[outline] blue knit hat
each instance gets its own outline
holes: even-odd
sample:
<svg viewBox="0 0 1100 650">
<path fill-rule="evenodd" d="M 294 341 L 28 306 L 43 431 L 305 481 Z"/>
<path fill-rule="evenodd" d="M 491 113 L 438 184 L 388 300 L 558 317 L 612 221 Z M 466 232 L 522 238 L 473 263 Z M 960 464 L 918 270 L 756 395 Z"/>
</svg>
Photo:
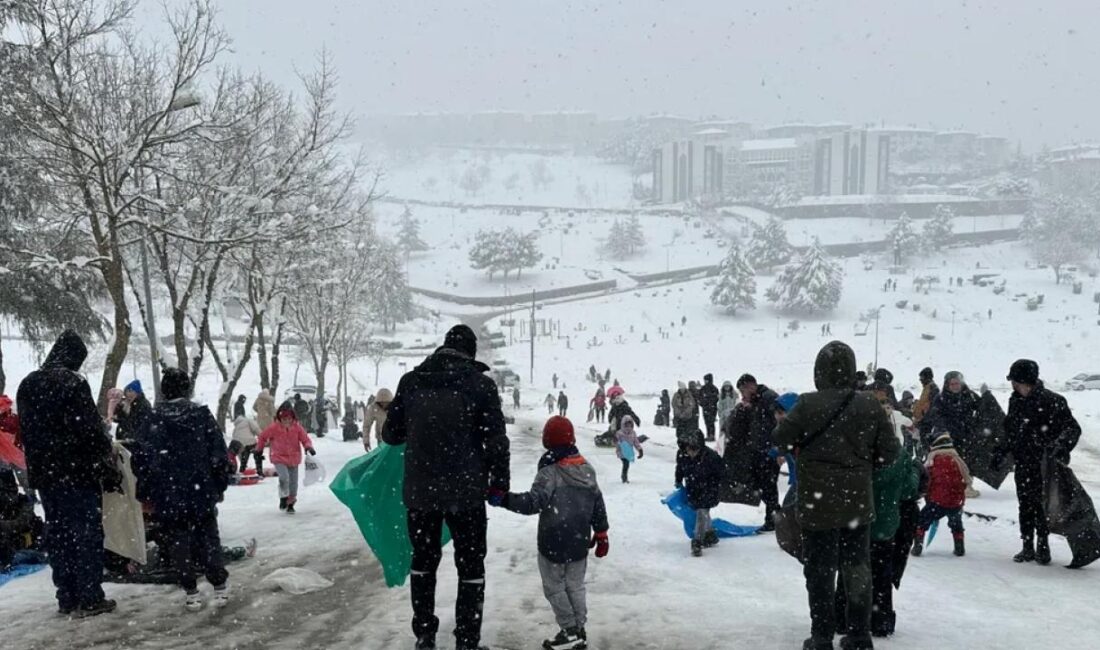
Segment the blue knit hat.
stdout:
<svg viewBox="0 0 1100 650">
<path fill-rule="evenodd" d="M 143 389 L 140 380 L 136 379 L 125 386 L 123 390 L 131 390 L 141 395 L 144 395 Z"/>
<path fill-rule="evenodd" d="M 794 408 L 798 401 L 799 397 L 797 393 L 790 392 L 782 395 L 776 399 L 776 405 L 785 412 L 789 413 Z"/>
</svg>

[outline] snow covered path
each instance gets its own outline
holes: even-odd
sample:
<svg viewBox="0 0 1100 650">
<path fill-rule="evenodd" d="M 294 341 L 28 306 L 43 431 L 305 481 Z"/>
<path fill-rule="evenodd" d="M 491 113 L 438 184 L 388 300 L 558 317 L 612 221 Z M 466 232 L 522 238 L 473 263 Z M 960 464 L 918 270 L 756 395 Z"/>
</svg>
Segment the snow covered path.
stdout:
<svg viewBox="0 0 1100 650">
<path fill-rule="evenodd" d="M 14 581 L 0 590 L 4 645 L 30 650 L 52 648 L 410 648 L 408 589 L 385 589 L 378 565 L 366 549 L 349 514 L 325 488 L 303 489 L 298 516 L 291 518 L 277 512 L 274 482 L 263 486 L 231 488 L 220 518 L 226 542 L 256 535 L 260 548 L 257 558 L 230 565 L 235 602 L 222 613 L 184 614 L 177 589 L 162 586 L 106 585 L 108 595 L 120 601 L 119 613 L 79 623 L 56 616 L 48 571 Z M 611 553 L 606 559 L 589 561 L 590 646 L 599 650 L 705 648 L 798 648 L 809 629 L 800 565 L 780 551 L 771 535 L 726 541 L 700 559 L 691 557 L 681 527 L 658 499 L 672 488 L 674 451 L 671 430 L 642 427 L 652 438 L 645 457 L 632 468 L 630 485 L 620 484 L 613 450 L 595 448 L 590 440 L 597 429 L 581 425 L 578 434 L 580 448 L 598 470 L 611 521 Z M 968 556 L 956 559 L 942 539 L 931 545 L 924 557 L 913 560 L 897 599 L 898 634 L 878 646 L 903 650 L 941 648 L 1096 648 L 1100 628 L 1094 609 L 1099 568 L 1072 573 L 1057 566 L 1070 560 L 1063 540 L 1054 541 L 1055 566 L 1014 565 L 1009 558 L 1017 549 L 1015 526 L 1007 520 L 987 524 L 968 518 Z M 490 515 L 485 641 L 498 648 L 532 648 L 553 631 L 553 617 L 543 598 L 536 565 L 535 520 L 494 509 Z M 541 409 L 519 412 L 513 431 L 513 489 L 524 490 L 530 484 L 541 449 L 538 436 L 543 416 Z M 272 570 L 297 565 L 317 571 L 336 583 L 331 589 L 301 597 L 260 591 L 254 586 Z M 438 601 L 443 647 L 449 647 L 456 579 L 448 550 L 441 570 Z M 998 493 L 987 489 L 967 509 L 1015 519 L 1015 501 L 1010 489 Z M 318 442 L 319 455 L 331 474 L 362 448 L 329 437 Z M 762 510 L 722 505 L 717 514 L 738 523 L 753 524 L 762 520 Z M 1095 477 L 1097 460 L 1090 454 L 1076 454 L 1074 464 Z"/>
</svg>

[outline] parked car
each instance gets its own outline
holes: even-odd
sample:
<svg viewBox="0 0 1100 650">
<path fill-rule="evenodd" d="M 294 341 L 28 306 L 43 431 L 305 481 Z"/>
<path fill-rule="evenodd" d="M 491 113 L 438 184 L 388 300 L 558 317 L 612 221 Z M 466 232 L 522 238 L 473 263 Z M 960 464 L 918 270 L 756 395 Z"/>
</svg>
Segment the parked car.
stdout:
<svg viewBox="0 0 1100 650">
<path fill-rule="evenodd" d="M 297 386 L 292 386 L 284 391 L 284 399 L 291 399 L 296 394 L 300 394 L 302 398 L 308 402 L 313 400 L 316 398 L 317 390 L 316 386 L 310 385 L 301 385 Z"/>
<path fill-rule="evenodd" d="M 1088 389 L 1100 389 L 1100 374 L 1081 373 L 1065 383 L 1068 390 L 1082 391 Z"/>
</svg>

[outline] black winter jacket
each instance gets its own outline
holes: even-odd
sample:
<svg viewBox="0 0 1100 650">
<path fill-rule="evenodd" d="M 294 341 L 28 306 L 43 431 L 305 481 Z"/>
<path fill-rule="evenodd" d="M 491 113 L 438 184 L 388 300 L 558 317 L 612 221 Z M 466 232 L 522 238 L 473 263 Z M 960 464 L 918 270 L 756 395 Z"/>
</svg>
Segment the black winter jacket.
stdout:
<svg viewBox="0 0 1100 650">
<path fill-rule="evenodd" d="M 714 384 L 705 382 L 698 392 L 699 405 L 705 417 L 716 417 L 718 409 L 718 402 L 720 397 L 719 390 Z"/>
<path fill-rule="evenodd" d="M 1005 436 L 1005 451 L 1012 451 L 1019 472 L 1020 465 L 1038 465 L 1047 450 L 1068 464 L 1070 455 L 1081 435 L 1081 428 L 1072 414 L 1064 397 L 1047 389 L 1040 381 L 1026 398 L 1014 392 L 1009 399 L 1009 407 L 1004 426 Z"/>
<path fill-rule="evenodd" d="M 981 398 L 964 384 L 961 393 L 953 393 L 946 389 L 938 393 L 925 417 L 920 420 L 921 436 L 930 442 L 936 437 L 947 432 L 951 435 L 956 446 L 965 445 L 978 428 L 978 409 Z"/>
<path fill-rule="evenodd" d="M 621 427 L 621 418 L 625 415 L 629 415 L 634 421 L 636 425 L 641 426 L 641 420 L 632 409 L 627 401 L 624 399 L 617 404 L 613 402 L 607 416 L 608 430 L 612 432 L 618 431 Z"/>
<path fill-rule="evenodd" d="M 738 403 L 728 418 L 726 426 L 726 449 L 727 457 L 733 454 L 746 455 L 753 454 L 765 454 L 775 445 L 771 437 L 776 426 L 775 413 L 776 392 L 761 383 L 756 394 L 750 403 Z"/>
<path fill-rule="evenodd" d="M 720 495 L 726 469 L 723 461 L 716 451 L 704 445 L 693 459 L 685 452 L 677 455 L 677 476 L 683 479 L 689 504 L 694 509 L 707 509 L 717 507 L 720 502 Z"/>
<path fill-rule="evenodd" d="M 115 422 L 119 424 L 114 435 L 118 441 L 134 441 L 145 428 L 152 413 L 152 406 L 144 395 L 139 394 L 130 406 L 129 412 L 124 411 L 120 406 L 115 415 Z"/>
<path fill-rule="evenodd" d="M 407 443 L 405 454 L 404 501 L 408 509 L 436 511 L 470 509 L 482 505 L 489 487 L 508 491 L 510 476 L 509 444 L 500 400 L 494 381 L 484 374 L 490 368 L 460 352 L 447 348 L 439 348 L 417 367 L 402 377 L 390 406 L 382 435 L 384 442 L 393 445 Z"/>
<path fill-rule="evenodd" d="M 223 435 L 209 409 L 183 398 L 157 403 L 145 429 L 139 435 L 133 466 L 138 480 L 138 498 L 152 503 L 157 519 L 198 519 L 213 512 L 227 487 L 228 471 L 228 454 Z"/>
<path fill-rule="evenodd" d="M 87 382 L 78 372 L 87 355 L 87 349 L 80 336 L 68 330 L 60 336 L 40 369 L 28 374 L 17 390 L 17 406 L 20 418 L 30 486 L 36 489 L 71 488 L 101 490 L 104 480 L 118 475 L 110 458 L 111 444 Z"/>
</svg>

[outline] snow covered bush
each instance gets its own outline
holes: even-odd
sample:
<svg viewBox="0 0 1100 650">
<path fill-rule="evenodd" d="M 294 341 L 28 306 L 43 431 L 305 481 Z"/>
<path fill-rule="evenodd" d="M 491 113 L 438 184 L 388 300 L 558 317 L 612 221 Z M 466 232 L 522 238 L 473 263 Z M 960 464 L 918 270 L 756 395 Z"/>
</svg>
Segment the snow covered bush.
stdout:
<svg viewBox="0 0 1100 650">
<path fill-rule="evenodd" d="M 797 263 L 787 266 L 777 278 L 774 284 L 766 293 L 766 298 L 780 309 L 786 311 L 812 312 L 832 310 L 840 301 L 843 279 L 843 272 L 840 266 L 828 257 L 820 247 L 819 243 L 815 241 Z"/>
<path fill-rule="evenodd" d="M 900 263 L 903 258 L 914 251 L 917 245 L 919 240 L 909 216 L 903 212 L 899 217 L 894 226 L 887 235 L 886 240 L 890 242 L 895 258 L 895 263 Z"/>
<path fill-rule="evenodd" d="M 506 280 L 510 271 L 515 270 L 518 277 L 523 269 L 535 266 L 544 257 L 538 249 L 537 232 L 522 234 L 509 227 L 501 230 L 481 230 L 476 233 L 473 247 L 469 251 L 469 260 L 473 269 L 486 271 L 491 279 L 496 272 L 503 272 Z"/>
<path fill-rule="evenodd" d="M 428 250 L 428 246 L 420 237 L 420 228 L 419 221 L 412 214 L 410 209 L 407 205 L 401 216 L 400 228 L 398 233 L 396 242 L 399 248 L 407 253 L 418 252 Z"/>
<path fill-rule="evenodd" d="M 604 251 L 611 257 L 615 259 L 624 259 L 645 248 L 646 241 L 640 220 L 635 214 L 624 222 L 620 222 L 617 218 L 613 223 L 610 231 L 603 245 Z"/>
<path fill-rule="evenodd" d="M 756 288 L 755 272 L 747 260 L 739 245 L 735 244 L 730 247 L 726 256 L 719 267 L 717 280 L 714 284 L 710 299 L 712 304 L 724 308 L 729 314 L 736 314 L 739 309 L 754 309 Z"/>
<path fill-rule="evenodd" d="M 792 259 L 793 249 L 789 242 L 782 222 L 777 217 L 771 217 L 763 227 L 757 228 L 748 247 L 748 259 L 754 268 L 768 269 L 788 263 Z"/>
<path fill-rule="evenodd" d="M 926 223 L 923 229 L 922 244 L 927 251 L 941 251 L 950 240 L 953 233 L 953 221 L 956 215 L 950 206 L 940 204 L 935 207 L 932 219 Z"/>
</svg>

